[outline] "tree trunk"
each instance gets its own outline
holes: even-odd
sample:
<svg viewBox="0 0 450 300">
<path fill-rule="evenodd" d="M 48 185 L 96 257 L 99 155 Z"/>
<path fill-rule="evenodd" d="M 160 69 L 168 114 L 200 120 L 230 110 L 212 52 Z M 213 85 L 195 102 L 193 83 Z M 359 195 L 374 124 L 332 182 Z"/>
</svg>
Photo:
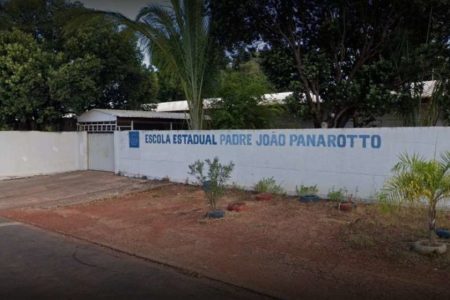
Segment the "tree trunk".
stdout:
<svg viewBox="0 0 450 300">
<path fill-rule="evenodd" d="M 203 101 L 199 101 L 200 103 L 193 101 L 189 101 L 188 99 L 189 109 L 189 114 L 190 118 L 188 123 L 189 125 L 189 129 L 192 130 L 202 130 L 203 128 Z"/>
<path fill-rule="evenodd" d="M 340 118 L 336 120 L 335 127 L 338 128 L 344 128 L 347 124 L 350 119 L 351 119 L 351 115 L 349 114 L 344 114 L 344 115 L 340 117 Z"/>
<path fill-rule="evenodd" d="M 314 128 L 322 128 L 322 121 L 319 117 L 315 116 L 314 115 L 313 120 Z"/>
<path fill-rule="evenodd" d="M 429 235 L 429 240 L 430 244 L 434 244 L 436 239 L 435 231 L 436 227 L 436 204 L 430 204 L 428 214 Z"/>
<path fill-rule="evenodd" d="M 346 107 L 342 109 L 341 109 L 333 121 L 333 127 L 336 128 L 344 128 L 348 122 L 354 115 L 354 109 L 350 107 Z"/>
</svg>

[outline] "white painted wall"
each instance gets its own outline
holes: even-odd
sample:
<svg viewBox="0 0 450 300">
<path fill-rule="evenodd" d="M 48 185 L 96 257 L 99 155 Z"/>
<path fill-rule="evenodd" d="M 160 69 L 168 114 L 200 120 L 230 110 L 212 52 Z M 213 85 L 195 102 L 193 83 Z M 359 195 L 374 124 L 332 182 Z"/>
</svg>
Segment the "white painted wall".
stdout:
<svg viewBox="0 0 450 300">
<path fill-rule="evenodd" d="M 55 173 L 87 169 L 87 136 L 85 132 L 68 132 L 56 133 L 52 132 L 22 131 L 0 131 L 0 179 Z"/>
<path fill-rule="evenodd" d="M 193 180 L 188 174 L 188 165 L 198 159 L 212 158 L 217 155 L 223 163 L 234 161 L 235 167 L 231 181 L 250 189 L 259 180 L 265 177 L 272 177 L 291 193 L 294 193 L 297 185 L 318 185 L 321 194 L 327 194 L 331 188 L 344 188 L 361 198 L 370 199 L 381 188 L 391 169 L 398 159 L 398 155 L 404 152 L 418 153 L 430 159 L 441 152 L 450 150 L 450 127 L 430 127 L 426 128 L 385 128 L 339 129 L 279 130 L 269 130 L 253 131 L 249 130 L 227 131 L 139 131 L 140 148 L 129 148 L 129 132 L 115 132 L 115 149 L 116 153 L 115 172 L 131 176 L 147 176 L 151 178 L 160 178 L 167 177 L 176 182 L 185 182 L 187 178 Z M 145 143 L 145 134 L 161 134 L 173 140 L 173 135 L 192 134 L 206 134 L 213 135 L 219 144 L 221 135 L 234 134 L 249 134 L 253 140 L 253 145 L 207 145 L 175 144 L 161 144 Z M 362 147 L 362 140 L 356 139 L 353 147 L 347 142 L 346 147 L 310 147 L 289 145 L 289 136 L 294 135 L 331 135 L 378 135 L 381 139 L 380 148 Z M 260 134 L 285 135 L 288 140 L 286 146 L 256 146 L 255 141 Z"/>
</svg>

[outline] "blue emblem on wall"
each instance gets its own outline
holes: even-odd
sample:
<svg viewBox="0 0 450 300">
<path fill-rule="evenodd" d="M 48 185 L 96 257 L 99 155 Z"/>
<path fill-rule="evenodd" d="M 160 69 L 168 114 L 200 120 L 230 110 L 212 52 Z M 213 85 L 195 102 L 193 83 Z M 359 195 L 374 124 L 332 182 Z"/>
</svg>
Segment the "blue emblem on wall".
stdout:
<svg viewBox="0 0 450 300">
<path fill-rule="evenodd" d="M 139 148 L 140 144 L 139 143 L 139 132 L 137 131 L 130 131 L 129 134 L 129 147 L 132 148 Z"/>
</svg>

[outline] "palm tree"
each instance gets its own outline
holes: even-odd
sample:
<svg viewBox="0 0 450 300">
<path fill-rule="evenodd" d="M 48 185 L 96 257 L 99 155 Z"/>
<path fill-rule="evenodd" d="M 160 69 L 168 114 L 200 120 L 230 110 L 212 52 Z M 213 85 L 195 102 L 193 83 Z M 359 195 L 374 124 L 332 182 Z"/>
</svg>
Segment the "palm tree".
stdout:
<svg viewBox="0 0 450 300">
<path fill-rule="evenodd" d="M 107 15 L 112 16 L 122 24 L 139 34 L 143 39 L 152 60 L 152 64 L 161 70 L 172 75 L 180 81 L 188 103 L 190 115 L 189 127 L 194 130 L 203 129 L 203 96 L 206 85 L 212 80 L 212 73 L 214 69 L 213 57 L 214 57 L 209 36 L 209 21 L 205 13 L 205 8 L 203 0 L 171 0 L 169 5 L 150 5 L 142 9 L 134 21 L 118 13 L 107 12 Z"/>
<path fill-rule="evenodd" d="M 440 160 L 433 159 L 427 160 L 415 154 L 411 156 L 407 154 L 401 154 L 399 162 L 393 167 L 394 176 L 386 182 L 385 190 L 388 196 L 392 200 L 405 201 L 427 201 L 428 207 L 428 218 L 429 240 L 430 244 L 435 244 L 436 214 L 436 207 L 438 202 L 446 198 L 450 197 L 450 152 L 446 152 L 441 156 Z"/>
</svg>

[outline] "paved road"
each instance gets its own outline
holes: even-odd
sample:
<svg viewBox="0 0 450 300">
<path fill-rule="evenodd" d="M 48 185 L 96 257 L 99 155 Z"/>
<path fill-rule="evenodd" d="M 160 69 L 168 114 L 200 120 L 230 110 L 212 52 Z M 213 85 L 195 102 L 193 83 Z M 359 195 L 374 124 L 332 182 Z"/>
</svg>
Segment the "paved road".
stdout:
<svg viewBox="0 0 450 300">
<path fill-rule="evenodd" d="M 258 295 L 210 280 L 190 277 L 171 269 L 107 249 L 48 232 L 26 225 L 8 220 L 0 219 L 0 299 L 6 300 L 11 299 L 262 299 Z"/>
</svg>

